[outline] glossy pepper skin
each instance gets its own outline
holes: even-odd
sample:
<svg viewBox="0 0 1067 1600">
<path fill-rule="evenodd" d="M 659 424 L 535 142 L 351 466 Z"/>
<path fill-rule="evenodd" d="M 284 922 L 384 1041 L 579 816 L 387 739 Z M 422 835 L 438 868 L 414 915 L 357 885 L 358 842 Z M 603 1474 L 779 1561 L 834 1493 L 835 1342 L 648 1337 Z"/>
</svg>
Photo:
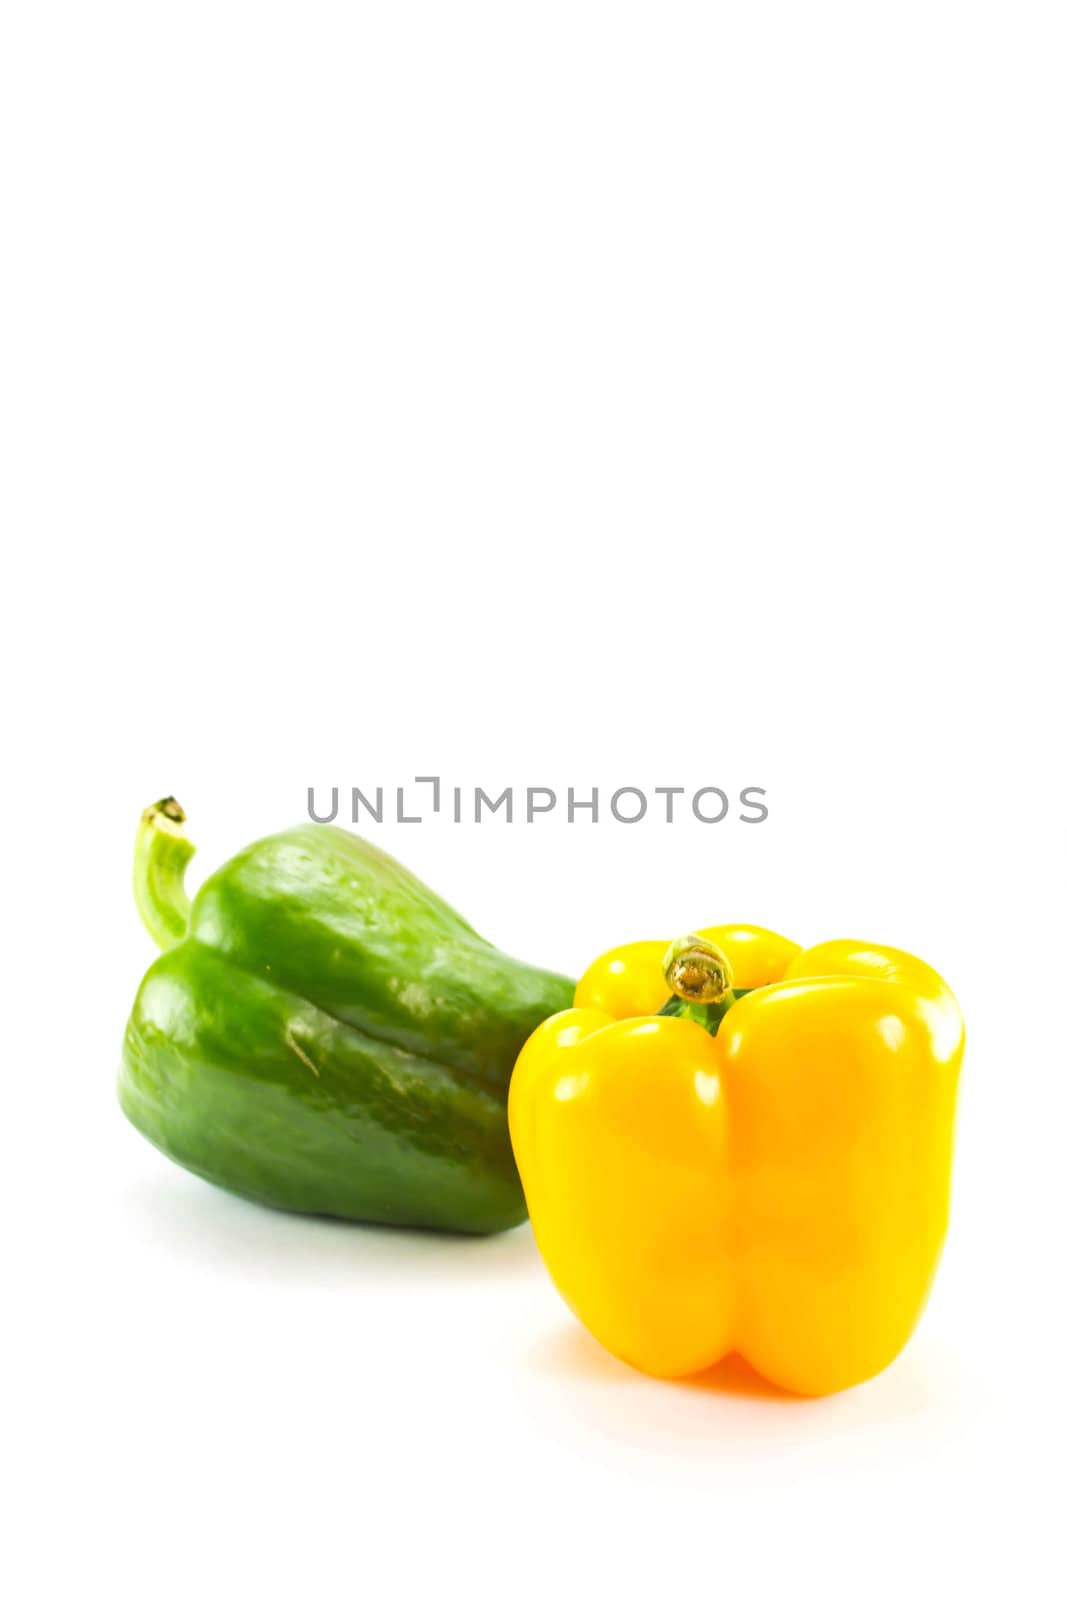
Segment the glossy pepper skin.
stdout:
<svg viewBox="0 0 1067 1600">
<path fill-rule="evenodd" d="M 542 1024 L 525 1046 L 513 1076 L 508 1117 L 537 1243 L 560 1292 L 590 1330 L 613 1354 L 652 1375 L 668 1378 L 697 1374 L 737 1351 L 767 1380 L 799 1394 L 822 1395 L 865 1381 L 892 1361 L 910 1338 L 930 1289 L 947 1228 L 955 1103 L 965 1032 L 957 1003 L 937 972 L 908 953 L 839 939 L 806 950 L 766 930 L 726 925 L 671 946 L 663 975 L 664 945 L 655 940 L 609 952 L 579 982 L 574 1007 Z"/>
<path fill-rule="evenodd" d="M 145 922 L 164 951 L 144 977 L 127 1028 L 118 1088 L 122 1109 L 137 1128 L 173 1160 L 226 1189 L 287 1210 L 483 1234 L 514 1226 L 527 1214 L 506 1125 L 506 1097 L 513 1063 L 532 1028 L 572 999 L 571 980 L 515 962 L 482 939 L 456 912 L 378 847 L 341 829 L 310 823 L 250 845 L 207 880 L 190 906 L 182 882 L 191 850 L 176 801 L 150 806 L 140 823 L 134 889 Z"/>
</svg>

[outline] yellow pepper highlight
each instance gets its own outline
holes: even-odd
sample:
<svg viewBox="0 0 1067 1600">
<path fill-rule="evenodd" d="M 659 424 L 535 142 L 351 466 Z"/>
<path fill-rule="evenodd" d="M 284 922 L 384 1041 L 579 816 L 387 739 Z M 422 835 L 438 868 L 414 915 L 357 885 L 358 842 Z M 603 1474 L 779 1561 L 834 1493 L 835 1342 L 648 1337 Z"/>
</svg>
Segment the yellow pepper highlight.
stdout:
<svg viewBox="0 0 1067 1600">
<path fill-rule="evenodd" d="M 527 1041 L 514 1071 L 508 1104 L 512 1140 L 538 1246 L 561 1295 L 604 1347 L 644 1372 L 667 1379 L 696 1374 L 736 1351 L 770 1382 L 800 1394 L 825 1395 L 871 1378 L 898 1355 L 914 1329 L 932 1284 L 947 1229 L 957 1083 L 964 1045 L 963 1019 L 951 991 L 932 968 L 905 952 L 844 939 L 806 949 L 765 929 L 731 924 L 707 929 L 670 947 L 653 940 L 622 946 L 597 960 L 578 984 L 574 1008 L 547 1019 Z"/>
</svg>

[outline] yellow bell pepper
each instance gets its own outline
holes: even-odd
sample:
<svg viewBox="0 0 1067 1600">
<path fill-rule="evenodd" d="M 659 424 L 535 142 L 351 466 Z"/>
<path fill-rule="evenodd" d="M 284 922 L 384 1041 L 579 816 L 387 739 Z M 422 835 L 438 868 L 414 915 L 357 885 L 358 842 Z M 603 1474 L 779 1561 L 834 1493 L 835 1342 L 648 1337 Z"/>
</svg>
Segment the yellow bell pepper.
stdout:
<svg viewBox="0 0 1067 1600">
<path fill-rule="evenodd" d="M 538 1246 L 563 1298 L 607 1350 L 645 1372 L 667 1379 L 701 1372 L 736 1351 L 771 1383 L 808 1396 L 833 1392 L 871 1378 L 898 1355 L 916 1324 L 931 1287 L 947 1228 L 956 1094 L 964 1040 L 963 1020 L 952 993 L 934 970 L 911 955 L 886 947 L 836 939 L 807 950 L 755 926 L 718 926 L 665 947 L 654 940 L 623 946 L 598 959 L 578 984 L 574 1008 L 546 1020 L 527 1041 L 513 1073 L 509 1103 L 510 1132 Z"/>
</svg>

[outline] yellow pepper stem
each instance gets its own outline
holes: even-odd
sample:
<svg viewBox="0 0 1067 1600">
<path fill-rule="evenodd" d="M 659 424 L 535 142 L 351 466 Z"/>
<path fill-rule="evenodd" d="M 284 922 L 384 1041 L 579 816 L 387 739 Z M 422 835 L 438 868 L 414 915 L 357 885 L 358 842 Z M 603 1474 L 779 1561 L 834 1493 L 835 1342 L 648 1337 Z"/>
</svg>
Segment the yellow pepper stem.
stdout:
<svg viewBox="0 0 1067 1600">
<path fill-rule="evenodd" d="M 662 1009 L 663 1013 L 688 1018 L 714 1035 L 727 1011 L 740 996 L 734 992 L 732 971 L 725 953 L 711 941 L 691 934 L 676 940 L 670 945 L 663 959 L 663 974 L 673 997 Z"/>
</svg>

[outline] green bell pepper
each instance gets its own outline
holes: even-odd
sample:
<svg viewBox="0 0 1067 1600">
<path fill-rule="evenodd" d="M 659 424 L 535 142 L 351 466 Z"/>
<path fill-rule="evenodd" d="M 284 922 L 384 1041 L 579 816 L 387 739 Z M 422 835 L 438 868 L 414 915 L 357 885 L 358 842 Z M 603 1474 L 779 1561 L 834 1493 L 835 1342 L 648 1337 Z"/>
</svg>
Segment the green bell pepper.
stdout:
<svg viewBox="0 0 1067 1600">
<path fill-rule="evenodd" d="M 479 936 L 468 923 L 397 862 L 365 839 L 334 827 L 308 823 L 249 846 L 207 880 L 190 905 L 183 876 L 193 849 L 184 832 L 184 813 L 172 798 L 148 808 L 140 823 L 135 858 L 135 894 L 144 922 L 163 951 L 143 980 L 127 1027 L 119 1083 L 120 1106 L 135 1126 L 173 1160 L 224 1188 L 284 1209 L 362 1220 L 486 1234 L 515 1225 L 527 1215 L 508 1135 L 506 1105 L 511 1071 L 522 1044 L 542 1019 L 572 1004 L 573 981 L 510 959 Z"/>
</svg>

